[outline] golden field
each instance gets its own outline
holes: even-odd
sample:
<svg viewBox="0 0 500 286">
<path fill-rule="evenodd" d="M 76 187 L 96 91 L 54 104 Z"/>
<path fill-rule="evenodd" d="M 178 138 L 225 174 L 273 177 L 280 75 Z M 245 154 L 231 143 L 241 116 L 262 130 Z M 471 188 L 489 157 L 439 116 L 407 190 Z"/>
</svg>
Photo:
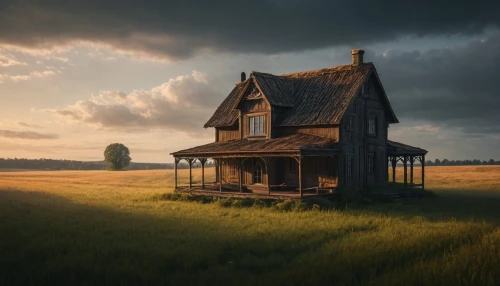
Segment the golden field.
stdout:
<svg viewBox="0 0 500 286">
<path fill-rule="evenodd" d="M 110 172 L 106 171 L 48 171 L 0 172 L 0 285 L 214 285 L 404 285 L 500 285 L 500 166 L 477 166 L 435 167 L 426 167 L 426 188 L 436 195 L 403 203 L 386 203 L 376 202 L 362 206 L 320 211 L 283 212 L 271 207 L 226 207 L 221 204 L 163 200 L 160 195 L 172 192 L 173 171 L 166 170 Z M 179 177 L 181 183 L 187 183 L 188 170 L 180 170 Z M 214 169 L 206 169 L 206 182 L 214 180 Z M 193 182 L 201 181 L 200 170 L 193 170 Z M 420 168 L 415 168 L 415 183 L 420 183 Z M 398 168 L 397 181 L 402 182 L 402 168 Z"/>
</svg>

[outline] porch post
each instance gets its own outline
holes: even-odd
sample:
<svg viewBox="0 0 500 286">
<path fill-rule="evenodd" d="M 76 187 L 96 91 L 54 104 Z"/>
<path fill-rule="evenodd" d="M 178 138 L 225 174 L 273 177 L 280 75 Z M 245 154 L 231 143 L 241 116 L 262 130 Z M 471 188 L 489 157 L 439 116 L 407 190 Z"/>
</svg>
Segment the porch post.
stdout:
<svg viewBox="0 0 500 286">
<path fill-rule="evenodd" d="M 267 157 L 262 157 L 263 162 L 264 160 L 265 165 L 267 178 L 266 183 L 267 185 L 268 195 L 271 195 L 270 185 L 270 181 L 269 166 L 268 168 L 269 162 L 269 158 Z"/>
<path fill-rule="evenodd" d="M 391 160 L 392 170 L 392 181 L 394 185 L 396 182 L 396 169 L 397 161 L 395 156 L 393 156 Z"/>
<path fill-rule="evenodd" d="M 237 159 L 238 164 L 239 164 L 238 168 L 239 174 L 239 192 L 242 192 L 242 180 L 243 172 L 242 168 L 243 164 L 242 163 L 242 159 Z"/>
<path fill-rule="evenodd" d="M 220 158 L 219 161 L 218 165 L 219 173 L 219 191 L 222 192 L 222 158 Z"/>
<path fill-rule="evenodd" d="M 406 189 L 407 185 L 407 163 L 408 157 L 406 156 L 405 155 L 403 159 L 404 167 L 404 186 Z"/>
<path fill-rule="evenodd" d="M 180 160 L 179 158 L 175 158 L 174 169 L 174 190 L 176 190 L 178 185 L 177 174 L 178 173 L 177 170 L 177 166 Z"/>
<path fill-rule="evenodd" d="M 342 186 L 344 182 L 344 165 L 342 160 L 343 158 L 343 156 L 339 154 L 337 154 L 337 186 L 338 188 L 342 187 Z"/>
<path fill-rule="evenodd" d="M 414 168 L 413 170 L 415 158 L 414 156 L 410 156 L 410 188 L 413 189 L 414 175 Z"/>
<path fill-rule="evenodd" d="M 202 173 L 201 184 L 201 188 L 203 189 L 205 188 L 204 171 L 204 166 L 207 160 L 207 158 L 199 158 L 201 159 L 197 159 L 200 161 L 201 165 Z"/>
<path fill-rule="evenodd" d="M 425 174 L 424 170 L 425 168 L 425 155 L 422 155 L 421 160 L 422 160 L 421 162 L 422 182 L 422 190 L 424 190 Z"/>
<path fill-rule="evenodd" d="M 298 170 L 299 184 L 299 188 L 300 198 L 303 198 L 303 194 L 302 179 L 302 161 L 302 155 L 299 156 L 298 165 Z"/>
<path fill-rule="evenodd" d="M 188 159 L 187 160 L 189 164 L 189 190 L 193 189 L 192 188 L 192 164 L 194 160 L 195 159 L 190 158 Z"/>
</svg>

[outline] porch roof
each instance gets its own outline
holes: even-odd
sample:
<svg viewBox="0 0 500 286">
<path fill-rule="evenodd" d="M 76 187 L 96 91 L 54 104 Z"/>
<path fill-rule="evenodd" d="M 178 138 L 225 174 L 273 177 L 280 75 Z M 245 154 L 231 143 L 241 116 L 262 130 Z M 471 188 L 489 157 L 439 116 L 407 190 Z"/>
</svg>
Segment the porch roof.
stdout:
<svg viewBox="0 0 500 286">
<path fill-rule="evenodd" d="M 298 154 L 305 151 L 309 152 L 316 152 L 320 153 L 338 151 L 337 143 L 332 139 L 313 135 L 301 134 L 292 134 L 276 138 L 268 139 L 238 139 L 211 143 L 171 153 L 175 157 L 212 157 L 239 156 L 252 154 L 256 155 L 287 154 Z"/>
<path fill-rule="evenodd" d="M 388 147 L 387 152 L 388 156 L 422 156 L 428 153 L 428 151 L 424 149 L 417 147 L 415 147 L 398 142 L 387 140 L 387 145 Z"/>
</svg>

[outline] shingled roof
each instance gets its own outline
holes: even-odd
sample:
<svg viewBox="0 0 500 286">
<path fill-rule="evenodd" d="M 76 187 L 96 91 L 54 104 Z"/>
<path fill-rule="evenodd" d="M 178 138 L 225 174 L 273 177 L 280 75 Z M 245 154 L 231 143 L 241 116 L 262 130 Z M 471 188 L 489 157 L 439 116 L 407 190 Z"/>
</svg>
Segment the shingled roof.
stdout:
<svg viewBox="0 0 500 286">
<path fill-rule="evenodd" d="M 387 151 L 389 156 L 394 156 L 415 155 L 424 155 L 428 153 L 428 151 L 424 149 L 417 147 L 412 146 L 398 142 L 387 140 L 387 147 L 388 147 Z"/>
<path fill-rule="evenodd" d="M 343 65 L 331 68 L 286 74 L 280 76 L 257 72 L 252 72 L 249 78 L 244 82 L 238 83 L 229 95 L 217 109 L 213 115 L 203 127 L 212 127 L 233 126 L 238 119 L 238 112 L 235 108 L 242 98 L 249 85 L 255 84 L 273 106 L 287 107 L 279 125 L 286 126 L 328 124 L 339 124 L 350 103 L 358 93 L 362 84 L 373 74 L 380 86 L 390 122 L 397 123 L 398 121 L 389 103 L 379 79 L 373 63 L 366 63 L 355 66 L 351 65 Z"/>
<path fill-rule="evenodd" d="M 286 136 L 264 140 L 240 139 L 225 141 L 215 142 L 187 149 L 172 153 L 176 157 L 188 156 L 214 155 L 218 155 L 222 154 L 227 155 L 233 153 L 250 153 L 254 152 L 263 153 L 273 153 L 296 152 L 313 148 L 328 148 L 333 149 L 337 148 L 336 142 L 332 139 L 313 135 L 301 134 L 292 134 Z"/>
</svg>

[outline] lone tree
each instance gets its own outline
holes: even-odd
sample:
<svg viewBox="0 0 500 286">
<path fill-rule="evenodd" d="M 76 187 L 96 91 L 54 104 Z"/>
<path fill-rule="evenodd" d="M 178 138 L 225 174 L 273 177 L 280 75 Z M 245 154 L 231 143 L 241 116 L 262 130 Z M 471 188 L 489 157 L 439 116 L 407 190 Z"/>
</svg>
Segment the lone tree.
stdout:
<svg viewBox="0 0 500 286">
<path fill-rule="evenodd" d="M 128 148 L 124 145 L 120 143 L 114 143 L 107 146 L 104 152 L 105 162 L 107 162 L 109 170 L 121 170 L 126 167 L 130 164 L 131 159 L 129 155 L 130 153 Z"/>
</svg>

